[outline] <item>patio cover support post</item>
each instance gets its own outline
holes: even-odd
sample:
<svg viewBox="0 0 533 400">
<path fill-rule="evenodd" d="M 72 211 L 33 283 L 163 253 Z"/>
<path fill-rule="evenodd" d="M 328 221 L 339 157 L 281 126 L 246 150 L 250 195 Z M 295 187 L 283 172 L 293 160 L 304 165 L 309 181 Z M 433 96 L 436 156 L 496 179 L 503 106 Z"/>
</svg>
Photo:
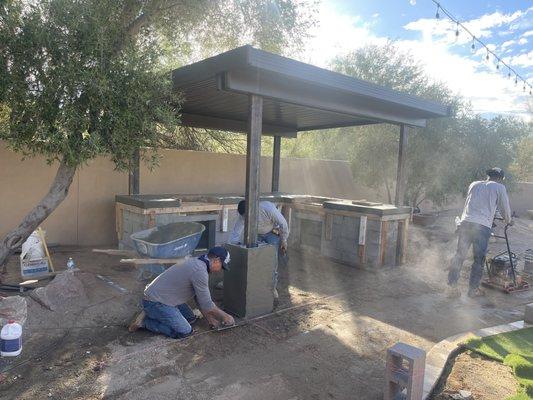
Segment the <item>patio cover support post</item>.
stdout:
<svg viewBox="0 0 533 400">
<path fill-rule="evenodd" d="M 129 172 L 129 176 L 128 195 L 135 195 L 140 194 L 140 158 L 139 149 L 136 149 L 132 157 Z"/>
<path fill-rule="evenodd" d="M 272 189 L 271 187 L 272 192 L 279 192 L 280 167 L 280 163 L 281 143 L 281 136 L 274 136 L 273 149 L 272 172 Z"/>
<path fill-rule="evenodd" d="M 395 201 L 395 205 L 398 206 L 404 205 L 405 191 L 406 182 L 405 181 L 405 170 L 406 154 L 408 142 L 408 132 L 409 128 L 405 125 L 403 123 L 400 127 L 400 134 L 399 145 L 398 160 L 397 173 L 396 186 Z"/>
<path fill-rule="evenodd" d="M 257 246 L 258 218 L 260 179 L 261 136 L 262 132 L 262 120 L 263 98 L 256 95 L 249 95 L 249 101 L 248 118 L 246 172 L 246 185 L 245 194 L 246 206 L 244 236 L 244 243 L 248 249 Z"/>
</svg>

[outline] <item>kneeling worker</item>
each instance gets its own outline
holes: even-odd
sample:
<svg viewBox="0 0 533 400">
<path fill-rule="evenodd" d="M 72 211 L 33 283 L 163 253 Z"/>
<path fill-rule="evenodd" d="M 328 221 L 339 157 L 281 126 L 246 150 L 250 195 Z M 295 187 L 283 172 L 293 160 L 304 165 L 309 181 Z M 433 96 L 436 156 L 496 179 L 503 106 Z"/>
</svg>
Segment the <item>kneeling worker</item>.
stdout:
<svg viewBox="0 0 533 400">
<path fill-rule="evenodd" d="M 191 324 L 196 321 L 196 317 L 186 302 L 194 297 L 203 315 L 212 327 L 218 327 L 222 325 L 231 325 L 235 323 L 233 317 L 218 308 L 212 300 L 209 289 L 208 276 L 209 272 L 217 272 L 223 269 L 228 270 L 227 264 L 230 260 L 230 254 L 225 248 L 216 246 L 210 249 L 208 253 L 197 258 L 190 258 L 179 264 L 173 265 L 147 285 L 144 291 L 143 310 L 134 320 L 129 327 L 130 332 L 142 328 L 174 338 L 181 338 L 191 335 L 193 331 Z"/>
</svg>

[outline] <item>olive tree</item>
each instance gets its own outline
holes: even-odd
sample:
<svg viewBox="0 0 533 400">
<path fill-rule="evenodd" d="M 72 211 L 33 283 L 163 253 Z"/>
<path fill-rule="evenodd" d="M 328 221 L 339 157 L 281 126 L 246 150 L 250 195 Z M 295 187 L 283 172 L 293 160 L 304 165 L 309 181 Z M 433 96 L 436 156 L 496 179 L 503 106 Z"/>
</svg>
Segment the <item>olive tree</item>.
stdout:
<svg viewBox="0 0 533 400">
<path fill-rule="evenodd" d="M 177 128 L 179 123 L 180 95 L 172 90 L 169 69 L 196 57 L 248 43 L 273 51 L 279 52 L 302 37 L 311 21 L 311 14 L 296 0 L 63 0 L 19 1 L 8 0 L 0 2 L 0 138 L 13 150 L 24 156 L 43 155 L 50 164 L 58 164 L 57 172 L 47 194 L 0 243 L 0 265 L 4 265 L 8 257 L 58 206 L 66 197 L 77 168 L 94 157 L 105 156 L 113 161 L 117 169 L 127 169 L 133 153 L 140 148 L 156 149 L 161 146 L 183 145 L 184 137 Z M 154 162 L 154 152 L 142 153 L 145 162 Z"/>
<path fill-rule="evenodd" d="M 442 205 L 467 189 L 470 182 L 475 179 L 483 179 L 485 170 L 495 165 L 507 169 L 516 158 L 518 144 L 523 137 L 531 134 L 532 128 L 519 119 L 507 117 L 484 118 L 471 112 L 467 103 L 443 84 L 433 80 L 428 76 L 420 62 L 392 41 L 382 45 L 370 45 L 356 50 L 333 61 L 332 68 L 339 72 L 397 90 L 448 105 L 452 111 L 451 117 L 428 120 L 427 128 L 410 130 L 406 161 L 406 200 L 408 205 L 415 206 L 423 199 L 427 199 L 438 205 Z M 367 126 L 342 128 L 321 133 L 311 133 L 304 135 L 293 143 L 292 155 L 304 155 L 347 160 L 351 162 L 355 179 L 369 187 L 385 191 L 388 196 L 388 202 L 392 202 L 397 167 L 399 127 L 387 124 L 376 124 Z"/>
</svg>

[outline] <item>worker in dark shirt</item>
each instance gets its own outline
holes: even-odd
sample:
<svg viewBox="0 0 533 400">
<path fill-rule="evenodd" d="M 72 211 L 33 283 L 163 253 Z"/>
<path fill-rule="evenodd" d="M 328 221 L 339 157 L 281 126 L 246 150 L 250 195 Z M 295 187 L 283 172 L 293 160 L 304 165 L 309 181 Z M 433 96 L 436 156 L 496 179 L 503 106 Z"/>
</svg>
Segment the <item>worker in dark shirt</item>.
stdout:
<svg viewBox="0 0 533 400">
<path fill-rule="evenodd" d="M 235 323 L 233 317 L 223 311 L 215 305 L 211 298 L 209 289 L 208 276 L 209 272 L 217 272 L 223 269 L 227 270 L 230 259 L 230 254 L 225 248 L 216 246 L 210 249 L 208 253 L 197 258 L 188 258 L 184 262 L 172 266 L 147 285 L 144 291 L 143 310 L 133 321 L 129 328 L 130 332 L 142 328 L 174 338 L 181 338 L 191 335 L 193 331 L 191 324 L 197 320 L 191 308 L 185 303 L 194 297 L 200 310 L 211 326 L 216 328 L 222 325 L 231 325 Z"/>
</svg>

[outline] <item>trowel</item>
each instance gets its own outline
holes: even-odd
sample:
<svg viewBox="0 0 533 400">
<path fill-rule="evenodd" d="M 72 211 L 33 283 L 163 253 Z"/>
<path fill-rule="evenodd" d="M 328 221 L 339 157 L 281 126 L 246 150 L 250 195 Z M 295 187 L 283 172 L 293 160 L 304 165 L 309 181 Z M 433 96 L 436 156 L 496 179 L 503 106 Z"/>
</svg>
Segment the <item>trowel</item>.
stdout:
<svg viewBox="0 0 533 400">
<path fill-rule="evenodd" d="M 239 326 L 237 323 L 233 323 L 235 324 L 228 325 L 222 324 L 217 327 L 211 327 L 212 330 L 217 331 L 221 331 L 233 328 Z"/>
</svg>

